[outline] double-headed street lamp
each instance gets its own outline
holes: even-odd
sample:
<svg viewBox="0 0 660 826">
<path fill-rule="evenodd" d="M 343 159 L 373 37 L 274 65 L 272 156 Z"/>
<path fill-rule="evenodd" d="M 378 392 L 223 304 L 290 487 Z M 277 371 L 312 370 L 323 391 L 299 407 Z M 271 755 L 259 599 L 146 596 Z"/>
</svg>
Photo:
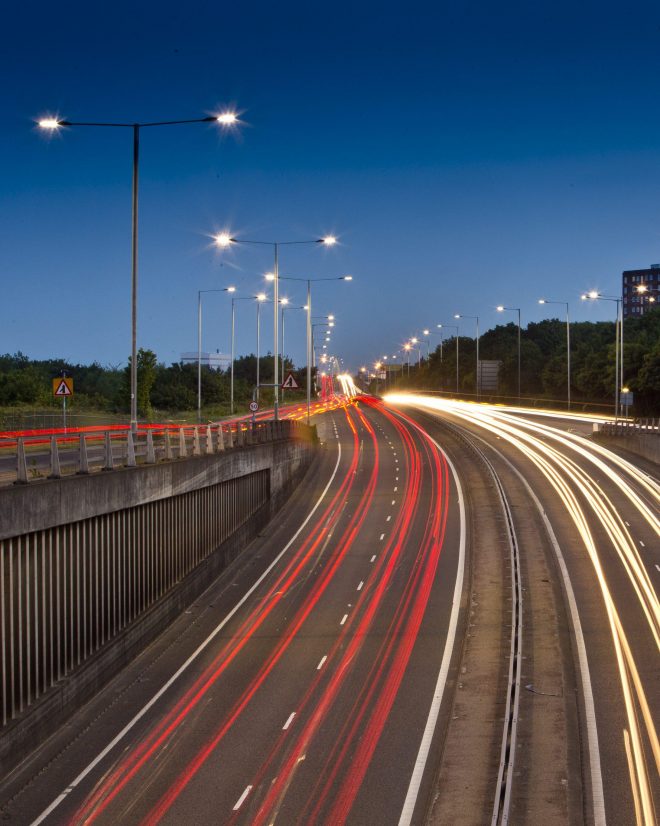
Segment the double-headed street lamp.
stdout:
<svg viewBox="0 0 660 826">
<path fill-rule="evenodd" d="M 496 308 L 498 312 L 508 311 L 517 312 L 518 316 L 518 399 L 521 400 L 521 312 L 520 308 L 514 308 L 506 307 L 502 305 L 498 305 Z"/>
<path fill-rule="evenodd" d="M 278 312 L 279 300 L 279 247 L 284 246 L 314 244 L 323 244 L 327 246 L 333 246 L 338 241 L 332 234 L 319 239 L 300 241 L 265 241 L 234 238 L 227 233 L 221 233 L 215 236 L 216 245 L 221 248 L 226 248 L 234 244 L 266 245 L 272 247 L 274 251 L 274 266 L 272 275 L 273 287 L 274 319 L 274 407 L 274 417 L 277 421 L 279 414 L 279 316 Z"/>
<path fill-rule="evenodd" d="M 201 384 L 201 361 L 202 339 L 202 294 L 207 293 L 227 292 L 232 293 L 236 291 L 235 287 L 231 286 L 225 288 L 198 290 L 198 343 L 197 366 L 197 386 L 198 391 L 197 406 L 197 414 L 198 422 L 201 422 L 201 405 L 202 401 Z"/>
<path fill-rule="evenodd" d="M 480 396 L 481 382 L 480 370 L 479 349 L 480 336 L 479 331 L 479 316 L 459 314 L 458 313 L 454 315 L 454 319 L 468 318 L 476 321 L 476 364 L 475 383 L 477 400 Z"/>
<path fill-rule="evenodd" d="M 623 386 L 623 315 L 622 311 L 623 305 L 622 297 L 601 295 L 598 291 L 593 290 L 581 296 L 581 300 L 604 300 L 616 302 L 615 348 L 615 417 L 619 416 L 620 412 L 620 391 Z"/>
<path fill-rule="evenodd" d="M 448 328 L 456 330 L 456 393 L 459 394 L 459 325 L 436 324 L 437 328 L 442 328 L 440 329 Z M 442 349 L 442 342 L 441 347 Z"/>
<path fill-rule="evenodd" d="M 307 347 L 307 419 L 308 425 L 310 420 L 311 394 L 311 379 L 312 363 L 314 358 L 312 328 L 312 298 L 311 287 L 312 283 L 324 281 L 345 281 L 349 282 L 353 280 L 353 275 L 347 275 L 336 277 L 308 278 L 302 278 L 286 276 L 279 276 L 279 280 L 296 281 L 307 283 L 307 302 L 305 306 L 307 311 L 307 323 L 306 327 Z M 270 281 L 275 281 L 275 273 L 266 273 L 266 279 Z"/>
<path fill-rule="evenodd" d="M 571 406 L 571 369 L 570 346 L 570 329 L 569 306 L 568 302 L 544 299 L 539 299 L 538 303 L 542 305 L 549 304 L 557 304 L 565 306 L 566 310 L 566 330 L 567 352 L 567 409 L 570 410 Z"/>
<path fill-rule="evenodd" d="M 223 127 L 233 127 L 239 120 L 234 112 L 226 112 L 219 115 L 193 119 L 152 122 L 124 123 L 120 122 L 79 122 L 51 117 L 42 118 L 37 122 L 39 127 L 52 132 L 64 127 L 91 127 L 130 128 L 133 133 L 132 215 L 132 263 L 131 286 L 131 358 L 130 381 L 131 411 L 131 430 L 137 432 L 137 295 L 138 279 L 137 268 L 138 246 L 138 206 L 139 152 L 140 130 L 144 128 L 199 123 L 216 123 Z"/>
</svg>

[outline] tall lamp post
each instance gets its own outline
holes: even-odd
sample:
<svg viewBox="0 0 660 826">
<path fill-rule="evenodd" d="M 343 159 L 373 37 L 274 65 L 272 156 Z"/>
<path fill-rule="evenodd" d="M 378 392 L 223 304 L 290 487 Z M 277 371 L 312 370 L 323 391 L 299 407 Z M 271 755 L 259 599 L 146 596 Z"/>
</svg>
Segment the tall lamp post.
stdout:
<svg viewBox="0 0 660 826">
<path fill-rule="evenodd" d="M 570 410 L 571 406 L 571 368 L 570 345 L 570 329 L 569 306 L 568 302 L 552 300 L 542 298 L 537 302 L 542 305 L 549 304 L 557 304 L 565 306 L 566 310 L 566 331 L 567 353 L 567 409 Z"/>
<path fill-rule="evenodd" d="M 256 324 L 257 322 L 256 354 L 256 399 L 259 400 L 260 394 L 260 315 L 262 303 L 267 300 L 267 296 L 263 293 L 260 293 L 255 296 L 257 303 Z"/>
<path fill-rule="evenodd" d="M 616 302 L 615 357 L 615 417 L 620 416 L 620 390 L 623 386 L 623 366 L 624 362 L 623 355 L 623 330 L 622 297 L 610 296 L 605 296 L 594 290 L 582 295 L 581 300 L 604 300 Z"/>
<path fill-rule="evenodd" d="M 514 308 L 506 307 L 502 305 L 498 305 L 496 309 L 499 312 L 508 311 L 517 312 L 518 316 L 518 400 L 521 401 L 521 312 L 520 308 Z"/>
<path fill-rule="evenodd" d="M 347 275 L 336 277 L 308 278 L 307 279 L 287 276 L 279 276 L 279 280 L 296 281 L 307 283 L 307 302 L 305 306 L 307 313 L 306 335 L 307 339 L 307 422 L 309 424 L 310 418 L 311 396 L 311 376 L 314 358 L 312 320 L 312 296 L 311 287 L 312 283 L 323 281 L 335 281 L 337 280 L 349 282 L 353 280 L 353 275 Z M 275 281 L 275 273 L 267 273 L 265 277 L 270 281 Z"/>
<path fill-rule="evenodd" d="M 234 112 L 226 112 L 219 115 L 193 119 L 152 122 L 124 123 L 120 122 L 78 122 L 49 117 L 38 120 L 38 126 L 45 130 L 54 131 L 63 127 L 96 127 L 127 128 L 132 130 L 133 136 L 132 208 L 132 260 L 131 283 L 131 358 L 130 381 L 131 409 L 131 431 L 137 432 L 137 301 L 138 279 L 137 265 L 138 257 L 138 195 L 140 130 L 144 128 L 199 123 L 209 123 L 214 122 L 224 127 L 231 127 L 239 121 Z"/>
<path fill-rule="evenodd" d="M 279 248 L 282 246 L 320 244 L 327 246 L 333 246 L 338 241 L 334 236 L 329 235 L 319 239 L 300 241 L 265 241 L 234 238 L 225 232 L 215 236 L 215 244 L 221 248 L 226 248 L 233 244 L 267 245 L 273 248 L 274 254 L 274 265 L 272 274 L 274 314 L 274 383 L 274 420 L 279 419 L 279 315 L 278 311 L 279 303 Z"/>
<path fill-rule="evenodd" d="M 456 330 L 456 393 L 459 394 L 459 325 L 436 324 L 437 328 L 450 328 Z"/>
<path fill-rule="evenodd" d="M 454 319 L 468 318 L 476 321 L 476 362 L 475 385 L 477 399 L 481 398 L 480 397 L 481 381 L 480 370 L 479 347 L 480 340 L 479 327 L 479 317 L 477 316 L 461 314 L 455 314 Z"/>
<path fill-rule="evenodd" d="M 285 332 L 285 310 L 305 310 L 308 308 L 302 305 L 298 306 L 289 306 L 289 299 L 287 298 L 280 299 L 281 309 L 281 364 L 282 376 L 284 376 L 285 368 L 285 340 L 284 336 Z M 284 389 L 282 389 L 282 398 L 284 398 Z"/>
<path fill-rule="evenodd" d="M 197 387 L 198 391 L 197 406 L 197 416 L 198 422 L 201 422 L 201 402 L 202 398 L 201 389 L 201 361 L 202 339 L 202 294 L 207 293 L 227 292 L 234 293 L 236 288 L 232 286 L 225 288 L 198 290 L 198 343 L 197 366 Z"/>
</svg>

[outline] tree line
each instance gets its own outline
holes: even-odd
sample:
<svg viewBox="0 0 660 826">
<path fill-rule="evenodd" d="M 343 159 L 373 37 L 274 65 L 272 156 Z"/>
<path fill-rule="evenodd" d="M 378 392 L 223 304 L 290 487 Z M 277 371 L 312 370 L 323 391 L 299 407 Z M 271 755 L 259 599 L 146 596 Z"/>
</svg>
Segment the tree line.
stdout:
<svg viewBox="0 0 660 826">
<path fill-rule="evenodd" d="M 615 392 L 615 360 L 616 350 L 614 322 L 577 322 L 570 325 L 571 349 L 571 397 L 576 403 L 608 405 L 612 406 Z M 567 397 L 567 355 L 566 322 L 554 319 L 528 324 L 521 332 L 521 393 L 523 397 L 562 401 Z M 627 319 L 624 324 L 624 383 L 634 394 L 634 414 L 641 416 L 660 416 L 660 309 L 653 309 L 639 318 Z M 455 335 L 431 349 L 428 358 L 422 349 L 422 366 L 417 366 L 417 351 L 410 351 L 410 375 L 407 370 L 407 361 L 395 371 L 388 370 L 388 384 L 395 387 L 456 391 L 456 339 Z M 514 322 L 488 330 L 479 338 L 479 359 L 500 361 L 498 396 L 512 398 L 518 395 L 518 327 Z M 458 340 L 459 362 L 459 393 L 474 394 L 476 390 L 476 338 L 460 336 Z"/>
<path fill-rule="evenodd" d="M 69 404 L 74 411 L 96 411 L 121 414 L 130 412 L 130 357 L 127 367 L 98 364 L 75 364 L 62 359 L 33 360 L 20 353 L 0 355 L 0 407 L 57 408 L 62 402 L 52 396 L 52 379 L 66 375 L 74 378 L 74 395 Z M 198 373 L 196 363 L 160 363 L 153 351 L 140 348 L 137 359 L 138 381 L 138 416 L 149 420 L 158 414 L 191 411 L 197 408 Z M 228 415 L 230 408 L 230 370 L 214 370 L 202 365 L 201 376 L 202 405 L 206 414 L 215 416 Z M 256 355 L 250 354 L 236 359 L 234 363 L 234 398 L 236 410 L 244 410 L 252 399 L 256 377 Z M 260 357 L 260 384 L 273 383 L 273 356 Z M 285 359 L 285 371 L 292 371 L 304 395 L 306 369 L 296 370 L 289 359 Z M 262 388 L 260 398 L 262 406 L 272 402 L 272 389 Z M 286 398 L 300 397 L 301 392 L 287 391 Z"/>
</svg>

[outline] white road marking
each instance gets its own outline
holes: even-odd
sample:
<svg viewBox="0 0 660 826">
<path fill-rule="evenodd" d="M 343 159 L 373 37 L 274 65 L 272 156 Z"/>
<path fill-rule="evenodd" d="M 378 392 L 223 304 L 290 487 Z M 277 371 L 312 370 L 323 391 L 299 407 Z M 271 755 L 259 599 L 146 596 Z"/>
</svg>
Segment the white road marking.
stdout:
<svg viewBox="0 0 660 826">
<path fill-rule="evenodd" d="M 630 523 L 624 520 L 624 524 L 628 527 L 630 527 Z"/>
<path fill-rule="evenodd" d="M 370 561 L 371 562 L 373 563 L 375 561 L 376 557 L 375 553 L 371 558 Z"/>
<path fill-rule="evenodd" d="M 364 584 L 363 580 L 362 582 L 361 580 L 359 584 L 357 587 L 357 591 L 360 591 L 362 588 Z"/>
<path fill-rule="evenodd" d="M 346 624 L 345 623 L 348 617 L 348 614 L 344 614 L 344 615 L 340 623 L 340 625 Z"/>
<path fill-rule="evenodd" d="M 385 535 L 383 532 L 380 536 L 380 541 L 383 541 L 385 536 Z"/>
<path fill-rule="evenodd" d="M 398 490 L 398 486 L 394 486 L 394 492 L 397 492 Z"/>
<path fill-rule="evenodd" d="M 324 655 L 317 666 L 317 670 L 320 670 L 327 659 L 327 655 Z"/>
<path fill-rule="evenodd" d="M 655 563 L 655 567 L 658 572 L 660 572 L 660 565 L 656 564 Z"/>
<path fill-rule="evenodd" d="M 238 811 L 252 789 L 252 785 L 248 785 L 234 806 L 232 811 Z"/>
<path fill-rule="evenodd" d="M 386 520 L 388 523 L 391 519 L 391 515 L 388 515 Z"/>
<path fill-rule="evenodd" d="M 289 727 L 295 716 L 296 712 L 292 712 L 285 723 L 283 727 L 283 730 L 287 730 Z"/>
<path fill-rule="evenodd" d="M 32 822 L 31 826 L 39 826 L 66 798 L 68 793 L 82 782 L 85 778 L 127 734 L 136 724 L 190 666 L 232 618 L 272 571 L 298 537 L 318 508 L 334 481 L 341 459 L 341 443 L 339 443 L 336 463 L 329 480 L 313 507 L 292 537 L 272 562 L 224 618 L 179 668 L 110 742 L 94 758 L 53 802 Z"/>
<path fill-rule="evenodd" d="M 639 542 L 640 546 L 644 548 L 645 547 L 645 543 L 644 542 L 640 540 Z"/>
<path fill-rule="evenodd" d="M 391 504 L 394 505 L 396 504 L 396 500 L 392 500 Z"/>
</svg>

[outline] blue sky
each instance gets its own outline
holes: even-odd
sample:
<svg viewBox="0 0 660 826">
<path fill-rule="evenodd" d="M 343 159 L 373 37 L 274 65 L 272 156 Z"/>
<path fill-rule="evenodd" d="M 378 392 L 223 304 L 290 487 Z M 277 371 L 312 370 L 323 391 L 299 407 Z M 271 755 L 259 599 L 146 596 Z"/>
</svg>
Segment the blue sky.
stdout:
<svg viewBox="0 0 660 826">
<path fill-rule="evenodd" d="M 50 112 L 74 120 L 136 120 L 192 118 L 235 104 L 245 122 L 237 134 L 221 136 L 215 126 L 193 125 L 143 131 L 141 149 L 139 342 L 167 362 L 196 347 L 196 291 L 234 284 L 245 296 L 262 288 L 261 274 L 271 267 L 269 250 L 243 247 L 221 256 L 210 247 L 208 234 L 224 228 L 244 238 L 299 240 L 334 232 L 342 243 L 332 251 L 310 246 L 283 250 L 280 272 L 299 277 L 353 274 L 354 282 L 318 285 L 314 308 L 338 316 L 333 348 L 353 368 L 391 351 L 427 325 L 450 321 L 454 312 L 480 315 L 484 329 L 503 320 L 493 309 L 499 303 L 522 308 L 523 323 L 543 318 L 539 296 L 569 300 L 575 319 L 610 318 L 610 303 L 580 304 L 579 293 L 588 287 L 616 293 L 622 270 L 660 262 L 660 49 L 660 7 L 655 3 L 530 3 L 282 4 L 148 3 L 81 4 L 73 3 L 5 10 L 0 65 L 6 80 L 0 132 L 0 266 L 4 293 L 0 308 L 0 351 L 123 364 L 130 350 L 130 200 L 131 138 L 129 130 L 73 129 L 49 141 L 33 127 L 34 118 Z M 229 350 L 229 301 L 220 294 L 205 299 L 204 349 Z M 254 350 L 254 309 L 242 301 L 238 319 L 238 352 Z M 302 312 L 287 316 L 287 352 L 304 361 Z M 270 316 L 264 312 L 263 340 L 272 341 Z M 299 290 L 282 286 L 294 302 L 305 303 Z"/>
</svg>

